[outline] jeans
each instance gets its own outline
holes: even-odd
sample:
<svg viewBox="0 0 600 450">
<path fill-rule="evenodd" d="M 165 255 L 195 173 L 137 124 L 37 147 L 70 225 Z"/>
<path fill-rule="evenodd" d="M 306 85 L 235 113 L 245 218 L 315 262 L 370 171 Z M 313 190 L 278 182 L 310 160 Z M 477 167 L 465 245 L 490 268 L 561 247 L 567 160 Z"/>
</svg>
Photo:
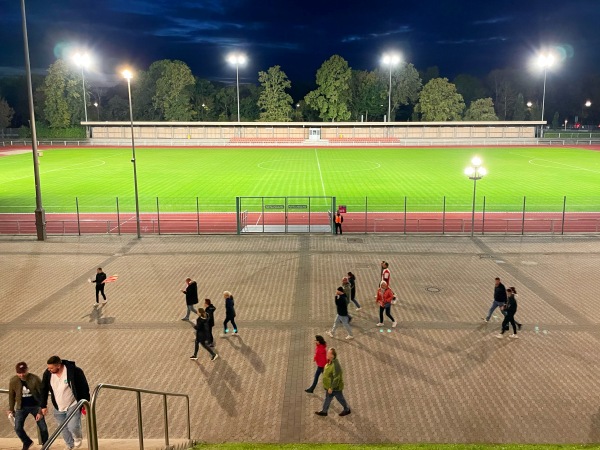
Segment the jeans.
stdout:
<svg viewBox="0 0 600 450">
<path fill-rule="evenodd" d="M 215 356 L 215 352 L 211 349 L 202 337 L 200 342 L 196 337 L 194 351 L 194 355 L 192 356 L 196 357 L 198 353 L 199 347 L 200 345 L 210 353 L 213 358 Z"/>
<path fill-rule="evenodd" d="M 391 306 L 387 307 L 381 307 L 380 305 L 379 312 L 380 323 L 383 323 L 383 317 L 384 309 L 388 318 L 393 322 L 395 322 L 395 320 L 391 314 Z"/>
<path fill-rule="evenodd" d="M 74 439 L 82 439 L 81 418 L 81 413 L 82 412 L 78 411 L 63 430 L 62 435 L 65 442 L 68 447 L 73 448 L 74 446 Z M 54 411 L 54 417 L 57 422 L 58 426 L 62 425 L 66 418 L 77 406 L 76 404 L 70 407 L 69 407 L 67 411 Z"/>
<path fill-rule="evenodd" d="M 503 306 L 507 303 L 503 302 L 500 302 L 494 301 L 486 317 L 486 320 L 489 321 L 492 315 L 496 308 Z M 505 316 L 505 312 L 503 311 L 502 312 Z"/>
<path fill-rule="evenodd" d="M 196 315 L 197 313 L 196 309 L 195 309 L 193 304 L 188 304 L 187 307 L 187 312 L 185 317 L 184 318 L 185 320 L 189 320 L 190 314 L 192 312 L 194 312 Z"/>
<path fill-rule="evenodd" d="M 335 391 L 334 389 L 330 395 L 326 389 L 325 393 L 326 393 L 322 410 L 323 412 L 327 413 L 332 400 L 335 397 L 345 410 L 343 411 L 349 411 L 350 408 L 345 399 L 342 391 Z"/>
<path fill-rule="evenodd" d="M 312 384 L 308 389 L 312 391 L 313 390 L 316 388 L 320 376 L 323 372 L 324 371 L 324 367 L 321 367 L 317 366 L 314 376 L 314 379 Z"/>
<path fill-rule="evenodd" d="M 235 322 L 234 317 L 227 317 L 226 315 L 226 318 L 224 322 L 223 321 L 224 332 L 226 333 L 228 330 L 227 326 L 228 322 L 231 322 L 232 326 L 233 326 L 234 332 L 237 332 L 237 326 Z"/>
<path fill-rule="evenodd" d="M 334 334 L 337 327 L 338 323 L 342 323 L 342 324 L 350 336 L 352 336 L 352 331 L 351 327 L 349 323 L 349 316 L 343 316 L 337 315 L 332 328 L 331 333 Z"/>
<path fill-rule="evenodd" d="M 356 308 L 360 308 L 360 305 L 357 300 L 353 297 L 352 296 L 350 300 L 355 304 Z"/>
<path fill-rule="evenodd" d="M 19 410 L 15 410 L 14 417 L 15 415 L 15 431 L 17 435 L 22 442 L 24 446 L 29 445 L 32 441 L 24 430 L 24 424 L 27 417 L 30 413 L 34 418 L 41 409 L 38 407 L 24 407 Z M 36 423 L 40 431 L 40 436 L 43 444 L 48 440 L 48 429 L 44 417 L 43 417 Z"/>
</svg>

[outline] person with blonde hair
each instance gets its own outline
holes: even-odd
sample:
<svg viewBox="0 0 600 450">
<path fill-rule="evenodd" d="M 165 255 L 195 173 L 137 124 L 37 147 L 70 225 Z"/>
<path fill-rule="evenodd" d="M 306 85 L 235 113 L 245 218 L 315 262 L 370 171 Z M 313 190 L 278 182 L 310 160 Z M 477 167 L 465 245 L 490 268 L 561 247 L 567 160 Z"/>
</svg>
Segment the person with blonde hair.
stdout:
<svg viewBox="0 0 600 450">
<path fill-rule="evenodd" d="M 225 336 L 229 331 L 228 326 L 229 321 L 233 327 L 233 331 L 236 336 L 238 332 L 238 328 L 235 321 L 236 314 L 234 304 L 234 299 L 230 291 L 224 291 L 223 294 L 225 301 L 225 310 L 226 316 L 223 323 L 224 333 Z"/>
</svg>

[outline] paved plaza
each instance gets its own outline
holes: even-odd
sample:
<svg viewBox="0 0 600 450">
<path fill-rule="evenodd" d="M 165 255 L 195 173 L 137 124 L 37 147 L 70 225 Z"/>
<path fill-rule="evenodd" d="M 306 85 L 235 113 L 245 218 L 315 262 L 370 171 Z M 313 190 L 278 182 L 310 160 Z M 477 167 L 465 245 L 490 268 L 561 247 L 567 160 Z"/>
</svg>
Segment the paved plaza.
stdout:
<svg viewBox="0 0 600 450">
<path fill-rule="evenodd" d="M 191 397 L 192 437 L 203 441 L 387 443 L 400 442 L 590 443 L 600 441 L 600 302 L 600 238 L 587 236 L 551 237 L 487 237 L 351 235 L 248 235 L 145 237 L 140 240 L 130 236 L 51 237 L 46 243 L 23 237 L 0 238 L 0 322 L 0 387 L 6 388 L 17 361 L 27 360 L 31 371 L 40 375 L 48 357 L 55 354 L 74 361 L 85 370 L 91 386 L 107 383 L 186 393 Z M 195 337 L 190 324 L 180 320 L 186 310 L 182 290 L 187 275 L 197 280 L 200 299 L 210 297 L 217 306 L 215 331 L 218 335 L 224 315 L 223 290 L 230 290 L 235 297 L 239 335 L 216 339 L 219 359 L 213 363 L 201 349 L 198 362 L 190 361 Z M 325 398 L 321 387 L 312 394 L 305 393 L 314 373 L 314 334 L 322 334 L 338 351 L 352 414 L 339 418 L 340 406 L 334 402 L 328 418 L 314 416 Z M 106 390 L 99 396 L 98 421 L 100 438 L 137 438 L 135 394 Z M 488 325 L 482 319 L 491 304 L 495 276 L 519 291 L 517 319 L 525 325 L 517 340 L 496 338 L 501 320 L 498 310 Z M 352 313 L 355 339 L 347 342 L 342 328 L 333 340 L 325 335 L 335 316 L 334 295 L 343 275 L 350 270 L 357 275 L 357 296 L 364 309 Z M 378 312 L 374 299 L 382 259 L 390 262 L 392 287 L 401 299 L 391 310 L 399 322 L 398 328 L 377 328 Z M 143 395 L 144 433 L 149 439 L 162 437 L 162 399 Z M 108 275 L 119 274 L 118 281 L 107 286 L 108 305 L 94 309 L 94 286 L 87 282 L 101 266 Z M 185 437 L 185 402 L 173 399 L 169 403 L 171 437 Z M 6 419 L 0 422 L 0 438 L 14 437 Z M 51 430 L 55 428 L 54 418 L 48 417 Z"/>
</svg>

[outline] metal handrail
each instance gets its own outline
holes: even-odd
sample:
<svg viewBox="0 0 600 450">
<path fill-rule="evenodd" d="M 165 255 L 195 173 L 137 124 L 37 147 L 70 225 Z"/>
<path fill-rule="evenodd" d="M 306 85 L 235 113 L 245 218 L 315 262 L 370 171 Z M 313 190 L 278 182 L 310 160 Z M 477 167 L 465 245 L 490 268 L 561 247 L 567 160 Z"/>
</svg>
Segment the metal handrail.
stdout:
<svg viewBox="0 0 600 450">
<path fill-rule="evenodd" d="M 52 434 L 49 438 L 47 442 L 43 445 L 41 450 L 45 450 L 49 449 L 54 442 L 58 437 L 64 428 L 66 428 L 68 424 L 79 412 L 82 407 L 86 407 L 88 412 L 90 409 L 90 403 L 87 399 L 83 399 L 78 401 L 75 408 L 69 413 L 64 421 Z M 87 423 L 88 441 L 92 441 L 91 417 L 88 417 Z"/>
<path fill-rule="evenodd" d="M 92 395 L 88 423 L 90 428 L 88 445 L 90 450 L 99 450 L 98 445 L 98 439 L 96 415 L 96 405 L 99 395 L 101 389 L 109 389 L 136 392 L 137 406 L 138 437 L 140 450 L 144 450 L 143 435 L 143 425 L 141 405 L 141 394 L 144 393 L 163 396 L 163 419 L 165 434 L 165 446 L 169 447 L 168 419 L 167 400 L 167 396 L 180 397 L 185 397 L 187 408 L 187 439 L 191 441 L 191 428 L 190 415 L 189 396 L 186 394 L 165 392 L 117 385 L 105 384 L 102 383 L 97 385 Z"/>
<path fill-rule="evenodd" d="M 40 431 L 39 427 L 36 426 L 38 440 L 38 444 L 42 444 L 42 440 Z M 0 394 L 9 394 L 10 391 L 6 389 L 0 389 Z"/>
</svg>

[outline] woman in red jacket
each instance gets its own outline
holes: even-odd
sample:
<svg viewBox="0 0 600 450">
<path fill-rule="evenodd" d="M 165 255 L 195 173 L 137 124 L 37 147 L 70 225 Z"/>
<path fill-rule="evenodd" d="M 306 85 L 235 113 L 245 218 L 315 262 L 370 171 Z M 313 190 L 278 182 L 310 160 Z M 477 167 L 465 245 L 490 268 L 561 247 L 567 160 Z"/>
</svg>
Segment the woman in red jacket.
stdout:
<svg viewBox="0 0 600 450">
<path fill-rule="evenodd" d="M 319 377 L 323 372 L 324 368 L 327 363 L 327 347 L 326 342 L 322 336 L 316 334 L 315 339 L 315 351 L 314 360 L 317 364 L 317 368 L 315 373 L 313 382 L 311 386 L 304 391 L 308 393 L 312 393 L 317 385 Z"/>
<path fill-rule="evenodd" d="M 384 311 L 389 318 L 392 322 L 392 327 L 396 327 L 397 323 L 391 314 L 391 306 L 394 298 L 394 294 L 385 281 L 381 281 L 380 286 L 377 292 L 376 301 L 379 305 L 379 323 L 376 325 L 380 327 L 383 326 L 383 315 Z"/>
</svg>

